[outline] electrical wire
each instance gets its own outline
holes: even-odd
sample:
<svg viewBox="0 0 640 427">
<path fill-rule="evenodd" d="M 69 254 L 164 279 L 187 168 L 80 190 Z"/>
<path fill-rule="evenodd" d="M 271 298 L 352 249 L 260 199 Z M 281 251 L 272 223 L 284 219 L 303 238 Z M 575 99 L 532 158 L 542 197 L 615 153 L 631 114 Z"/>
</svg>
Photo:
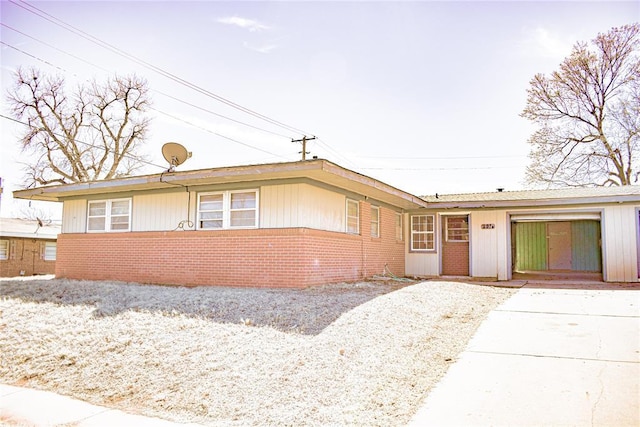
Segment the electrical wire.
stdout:
<svg viewBox="0 0 640 427">
<path fill-rule="evenodd" d="M 196 105 L 163 92 L 155 89 L 151 89 L 149 90 L 179 102 L 215 116 L 255 129 L 267 133 L 289 139 L 289 136 L 266 129 L 226 116 Z M 71 57 L 95 68 L 105 72 L 109 72 L 111 71 L 94 63 L 93 63 L 39 39 L 12 27 L 4 23 L 0 22 L 0 25 L 4 27 L 55 50 Z M 49 62 L 5 42 L 0 42 L 4 45 L 42 62 L 53 67 L 79 78 L 79 76 Z"/>
<path fill-rule="evenodd" d="M 286 124 L 262 114 L 236 103 L 175 75 L 165 70 L 124 51 L 82 30 L 75 27 L 23 0 L 20 3 L 14 0 L 7 1 L 33 14 L 85 39 L 144 67 L 156 72 L 161 75 L 233 108 L 282 128 L 302 134 L 311 134 L 311 133 Z"/>
<path fill-rule="evenodd" d="M 149 106 L 149 109 L 172 118 L 175 120 L 180 121 L 195 128 L 200 129 L 233 142 L 279 158 L 286 158 L 285 156 L 279 155 L 249 144 L 202 127 L 176 116 L 154 108 Z M 62 68 L 54 65 L 40 58 L 4 42 L 0 41 L 0 43 L 16 50 L 24 54 L 62 71 L 78 77 L 77 75 Z M 245 125 L 258 129 L 263 130 L 254 126 L 238 121 L 231 119 L 229 119 Z M 187 104 L 192 105 L 197 108 L 196 106 L 185 101 L 180 101 Z M 29 124 L 21 122 L 20 123 L 30 126 Z M 276 135 L 286 137 L 286 136 L 273 133 Z M 213 114 L 218 114 L 204 109 Z M 271 133 L 270 131 L 264 130 L 266 132 Z M 96 66 L 90 63 L 88 64 Z"/>
</svg>

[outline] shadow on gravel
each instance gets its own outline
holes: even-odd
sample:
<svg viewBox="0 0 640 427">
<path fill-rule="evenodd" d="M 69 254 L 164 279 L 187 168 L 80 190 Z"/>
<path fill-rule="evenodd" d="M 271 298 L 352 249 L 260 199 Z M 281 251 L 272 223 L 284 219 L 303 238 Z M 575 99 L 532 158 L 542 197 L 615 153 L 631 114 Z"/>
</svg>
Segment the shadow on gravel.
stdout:
<svg viewBox="0 0 640 427">
<path fill-rule="evenodd" d="M 62 279 L 36 280 L 23 281 L 0 281 L 0 298 L 10 298 L 28 302 L 95 306 L 94 317 L 113 316 L 126 311 L 158 312 L 170 316 L 181 315 L 210 319 L 216 322 L 271 327 L 280 331 L 316 335 L 343 314 L 372 299 L 417 282 L 383 280 L 318 286 L 301 289 L 243 288 L 210 286 L 206 287 L 177 287 L 114 282 L 84 281 Z"/>
</svg>

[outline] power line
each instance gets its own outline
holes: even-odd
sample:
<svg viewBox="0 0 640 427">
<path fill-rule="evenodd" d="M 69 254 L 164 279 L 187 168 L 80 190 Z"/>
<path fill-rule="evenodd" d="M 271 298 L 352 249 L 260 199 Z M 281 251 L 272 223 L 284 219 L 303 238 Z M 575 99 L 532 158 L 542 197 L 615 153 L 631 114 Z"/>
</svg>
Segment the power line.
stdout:
<svg viewBox="0 0 640 427">
<path fill-rule="evenodd" d="M 9 2 L 37 16 L 65 29 L 110 51 L 117 54 L 160 74 L 191 89 L 214 99 L 224 104 L 250 115 L 285 129 L 302 134 L 307 134 L 309 133 L 295 127 L 291 126 L 233 102 L 225 98 L 173 74 L 145 61 L 138 58 L 96 37 L 67 23 L 40 9 L 22 0 L 21 1 L 24 5 L 13 0 L 9 0 Z"/>
<path fill-rule="evenodd" d="M 240 141 L 230 137 L 223 135 L 209 129 L 202 127 L 183 119 L 171 114 L 149 107 L 150 109 L 167 116 L 179 121 L 183 122 L 191 126 L 198 128 L 207 132 L 228 140 L 270 155 L 275 157 L 286 158 L 285 156 L 279 155 L 265 150 L 251 145 Z"/>
<path fill-rule="evenodd" d="M 158 90 L 150 89 L 151 91 L 205 112 L 248 127 L 267 133 L 289 139 L 288 136 L 241 121 L 215 112 L 178 98 Z M 53 49 L 80 61 L 91 66 L 106 72 L 110 72 L 110 70 L 93 63 L 41 40 L 14 28 L 4 23 L 0 23 L 0 25 Z M 68 71 L 33 55 L 32 55 L 25 51 L 4 42 L 1 43 L 24 54 L 47 64 L 62 71 L 69 73 Z M 79 77 L 74 73 L 70 73 L 77 77 Z"/>
<path fill-rule="evenodd" d="M 270 152 L 246 143 L 244 143 L 238 140 L 210 130 L 197 125 L 193 123 L 180 118 L 176 116 L 154 108 L 150 107 L 148 108 L 152 110 L 194 127 L 208 132 L 220 137 L 253 149 L 281 158 L 287 158 Z M 78 77 L 77 75 L 55 65 L 50 63 L 45 60 L 30 54 L 29 53 L 4 42 L 0 41 L 0 43 L 16 50 L 35 59 L 45 63 L 62 71 Z M 238 121 L 237 122 L 257 129 L 264 130 L 248 124 Z M 201 108 L 184 101 L 174 98 L 179 101 L 183 102 L 196 108 Z M 216 113 L 203 109 L 203 110 L 217 115 Z M 94 64 L 88 62 L 88 64 L 98 67 Z M 264 132 L 273 133 L 265 129 Z M 276 135 L 286 137 L 282 135 L 274 134 Z M 165 95 L 167 95 L 160 92 L 157 92 Z M 229 119 L 234 121 L 233 119 Z"/>
<path fill-rule="evenodd" d="M 503 156 L 459 156 L 451 157 L 453 156 L 437 157 L 417 157 L 413 156 L 409 157 L 396 156 L 392 157 L 388 156 L 360 156 L 360 158 L 365 159 L 375 159 L 398 160 L 452 160 L 469 159 L 473 159 L 514 158 L 519 158 L 528 157 L 525 155 L 505 155 Z"/>
</svg>

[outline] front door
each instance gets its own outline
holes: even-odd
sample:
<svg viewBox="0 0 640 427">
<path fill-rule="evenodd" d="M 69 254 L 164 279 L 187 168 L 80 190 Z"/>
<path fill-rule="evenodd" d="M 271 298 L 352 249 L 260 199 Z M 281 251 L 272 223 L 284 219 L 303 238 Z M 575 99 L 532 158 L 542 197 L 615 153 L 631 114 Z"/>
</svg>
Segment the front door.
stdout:
<svg viewBox="0 0 640 427">
<path fill-rule="evenodd" d="M 572 228 L 570 222 L 549 222 L 547 226 L 548 252 L 548 266 L 549 270 L 572 270 Z"/>
<path fill-rule="evenodd" d="M 447 216 L 443 217 L 442 226 L 443 226 L 442 235 L 442 275 L 449 276 L 469 276 L 469 219 L 468 215 L 462 215 L 460 216 Z"/>
</svg>

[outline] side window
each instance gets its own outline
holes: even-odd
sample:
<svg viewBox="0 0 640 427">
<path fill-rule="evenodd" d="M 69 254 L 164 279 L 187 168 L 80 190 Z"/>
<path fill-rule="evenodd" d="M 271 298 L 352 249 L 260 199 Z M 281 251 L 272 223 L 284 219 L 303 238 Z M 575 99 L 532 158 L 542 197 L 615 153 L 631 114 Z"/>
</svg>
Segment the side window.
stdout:
<svg viewBox="0 0 640 427">
<path fill-rule="evenodd" d="M 258 194 L 257 190 L 252 190 L 248 191 L 239 191 L 233 192 L 229 191 L 210 193 L 203 193 L 198 195 L 198 229 L 218 229 L 241 228 L 255 228 L 258 224 Z"/>
<path fill-rule="evenodd" d="M 129 231 L 131 223 L 131 199 L 114 199 L 112 200 L 88 201 L 88 210 L 87 231 L 92 232 Z"/>
<path fill-rule="evenodd" d="M 411 250 L 416 251 L 428 251 L 435 250 L 435 215 L 411 215 Z"/>
<path fill-rule="evenodd" d="M 402 213 L 395 213 L 395 237 L 397 241 L 402 241 L 403 239 L 403 217 Z"/>
<path fill-rule="evenodd" d="M 9 240 L 2 239 L 1 241 L 0 239 L 0 260 L 5 260 L 9 259 Z"/>
<path fill-rule="evenodd" d="M 378 207 L 372 206 L 371 209 L 371 236 L 374 237 L 380 237 L 380 208 Z"/>
<path fill-rule="evenodd" d="M 354 234 L 359 234 L 359 203 L 354 200 L 347 199 L 346 206 L 346 216 L 347 220 L 346 225 L 346 229 L 347 233 Z"/>
<path fill-rule="evenodd" d="M 44 254 L 43 259 L 46 261 L 55 261 L 56 259 L 57 246 L 56 242 L 45 242 L 44 249 Z"/>
</svg>

